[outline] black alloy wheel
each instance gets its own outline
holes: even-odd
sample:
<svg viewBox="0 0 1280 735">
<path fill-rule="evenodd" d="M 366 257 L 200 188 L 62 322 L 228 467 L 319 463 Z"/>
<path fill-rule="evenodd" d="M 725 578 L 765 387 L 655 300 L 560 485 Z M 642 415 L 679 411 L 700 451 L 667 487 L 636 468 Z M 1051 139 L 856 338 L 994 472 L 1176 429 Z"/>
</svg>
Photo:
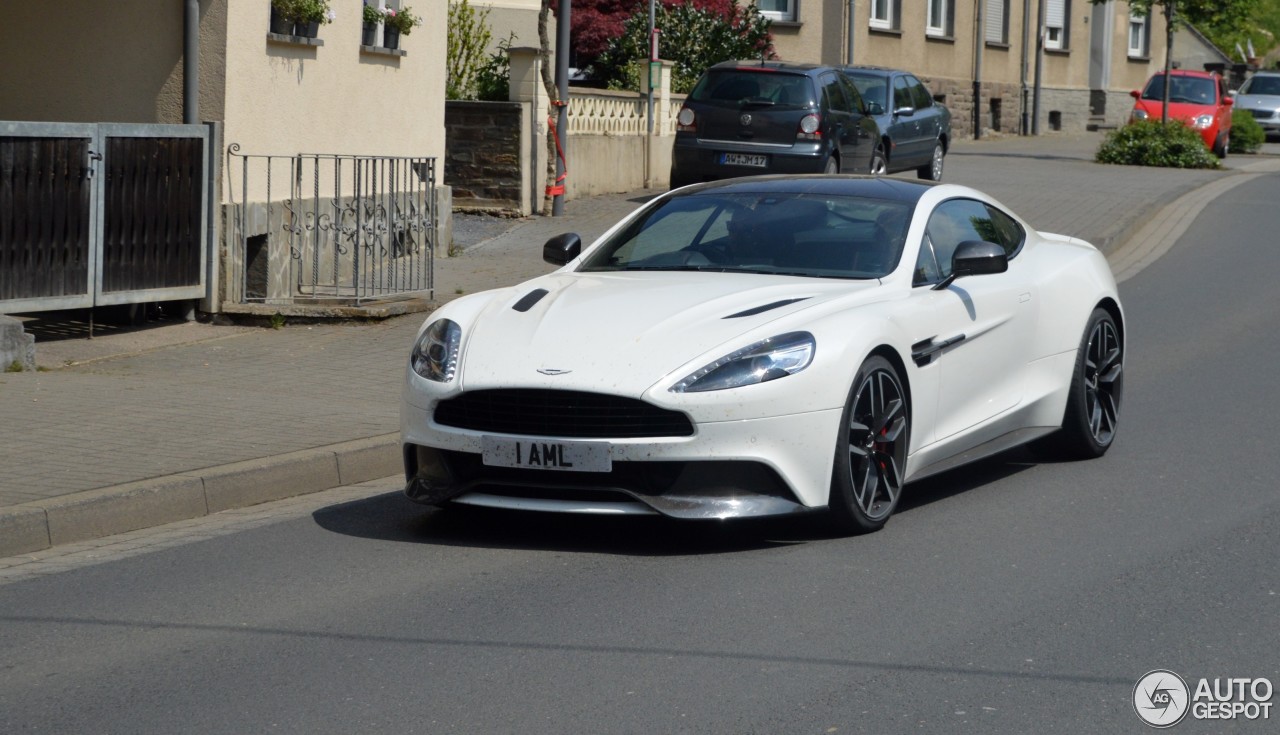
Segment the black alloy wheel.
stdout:
<svg viewBox="0 0 1280 735">
<path fill-rule="evenodd" d="M 829 507 L 837 528 L 848 533 L 866 533 L 882 528 L 896 507 L 902 490 L 910 431 L 910 412 L 906 393 L 895 368 L 883 357 L 871 356 L 859 369 L 842 416 L 837 446 Z"/>
<path fill-rule="evenodd" d="M 1091 316 L 1078 351 L 1062 427 L 1060 431 L 1046 438 L 1040 446 L 1063 458 L 1076 459 L 1096 458 L 1105 454 L 1115 440 L 1123 386 L 1123 345 L 1116 322 L 1106 310 L 1097 308 Z"/>
</svg>

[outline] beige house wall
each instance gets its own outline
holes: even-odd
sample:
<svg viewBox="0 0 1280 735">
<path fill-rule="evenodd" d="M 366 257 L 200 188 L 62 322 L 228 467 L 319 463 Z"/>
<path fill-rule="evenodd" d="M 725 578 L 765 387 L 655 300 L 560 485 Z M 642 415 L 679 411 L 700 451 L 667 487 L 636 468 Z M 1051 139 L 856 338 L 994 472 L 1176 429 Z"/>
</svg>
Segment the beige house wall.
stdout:
<svg viewBox="0 0 1280 735">
<path fill-rule="evenodd" d="M 487 19 L 491 34 L 491 40 L 487 51 L 491 53 L 497 50 L 498 44 L 514 35 L 510 46 L 517 47 L 540 47 L 540 41 L 537 29 L 537 23 L 540 4 L 539 0 L 494 0 L 490 2 L 479 0 L 470 0 L 470 4 L 479 9 L 488 8 L 489 12 Z M 548 19 L 548 38 L 553 49 L 555 45 L 556 35 L 555 16 L 553 12 Z"/>
</svg>

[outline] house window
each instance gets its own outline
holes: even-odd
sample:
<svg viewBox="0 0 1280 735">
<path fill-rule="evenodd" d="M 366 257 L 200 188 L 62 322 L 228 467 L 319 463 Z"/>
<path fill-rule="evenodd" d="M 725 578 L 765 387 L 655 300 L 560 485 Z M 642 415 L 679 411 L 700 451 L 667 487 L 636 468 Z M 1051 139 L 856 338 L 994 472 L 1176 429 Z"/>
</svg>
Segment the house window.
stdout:
<svg viewBox="0 0 1280 735">
<path fill-rule="evenodd" d="M 1008 12 L 1009 0 L 985 0 L 985 18 L 984 22 L 985 28 L 984 39 L 986 43 L 995 44 L 1008 44 Z"/>
<path fill-rule="evenodd" d="M 1044 24 L 1044 49 L 1064 50 L 1068 48 L 1068 26 L 1067 21 L 1070 11 L 1070 0 L 1047 0 Z"/>
<path fill-rule="evenodd" d="M 796 14 L 798 0 L 757 0 L 757 7 L 763 16 L 772 20 L 779 21 L 797 21 L 797 12 Z"/>
<path fill-rule="evenodd" d="M 927 0 L 927 8 L 926 31 L 927 35 L 942 36 L 947 35 L 948 5 L 947 0 Z"/>
<path fill-rule="evenodd" d="M 1132 58 L 1145 58 L 1149 56 L 1149 16 L 1140 16 L 1135 14 L 1130 16 L 1129 22 L 1128 45 L 1128 56 Z"/>
<path fill-rule="evenodd" d="M 898 21 L 898 15 L 895 11 L 897 3 L 893 0 L 871 0 L 870 18 L 869 23 L 870 27 L 889 30 L 899 28 Z"/>
</svg>

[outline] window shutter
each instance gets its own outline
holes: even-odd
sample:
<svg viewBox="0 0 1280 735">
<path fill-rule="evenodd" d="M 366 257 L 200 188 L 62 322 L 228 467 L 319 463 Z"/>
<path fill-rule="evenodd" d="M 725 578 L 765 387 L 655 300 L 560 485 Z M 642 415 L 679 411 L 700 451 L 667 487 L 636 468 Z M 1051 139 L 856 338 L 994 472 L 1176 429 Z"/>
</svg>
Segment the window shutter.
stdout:
<svg viewBox="0 0 1280 735">
<path fill-rule="evenodd" d="M 1005 30 L 1005 6 L 1008 0 L 986 0 L 985 7 L 985 40 L 990 43 L 1006 43 Z"/>
<path fill-rule="evenodd" d="M 945 0 L 946 4 L 946 17 L 945 32 L 946 36 L 954 38 L 955 35 L 954 30 L 955 0 Z"/>
<path fill-rule="evenodd" d="M 901 30 L 902 5 L 902 0 L 893 0 L 892 10 L 891 27 L 896 30 Z"/>
<path fill-rule="evenodd" d="M 1065 0 L 1047 0 L 1045 25 L 1049 27 L 1065 28 Z"/>
</svg>

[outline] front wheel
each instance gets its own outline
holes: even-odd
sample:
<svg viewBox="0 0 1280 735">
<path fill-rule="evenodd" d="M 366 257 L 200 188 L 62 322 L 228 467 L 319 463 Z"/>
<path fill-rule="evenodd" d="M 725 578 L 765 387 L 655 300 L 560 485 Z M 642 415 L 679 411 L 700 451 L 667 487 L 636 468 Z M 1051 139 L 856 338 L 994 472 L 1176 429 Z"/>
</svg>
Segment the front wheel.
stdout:
<svg viewBox="0 0 1280 735">
<path fill-rule="evenodd" d="M 887 159 L 883 146 L 877 146 L 871 158 L 869 168 L 869 173 L 874 176 L 881 176 L 887 174 Z"/>
<path fill-rule="evenodd" d="M 1218 141 L 1213 148 L 1213 152 L 1219 159 L 1223 159 L 1227 157 L 1229 152 L 1229 145 L 1230 133 L 1225 133 L 1220 136 Z"/>
<path fill-rule="evenodd" d="M 931 158 L 929 163 L 918 168 L 917 171 L 918 178 L 933 181 L 940 181 L 943 172 L 944 160 L 944 150 L 941 141 L 936 141 Z"/>
<path fill-rule="evenodd" d="M 894 367 L 884 357 L 872 356 L 863 363 L 856 376 L 842 415 L 835 456 L 829 508 L 836 526 L 845 533 L 868 533 L 882 528 L 896 507 L 902 488 L 910 429 L 910 412 L 906 392 Z"/>
<path fill-rule="evenodd" d="M 1084 333 L 1077 355 L 1061 430 L 1045 438 L 1039 446 L 1062 458 L 1075 459 L 1095 458 L 1104 455 L 1113 443 L 1118 426 L 1118 416 L 1123 385 L 1123 346 L 1118 328 L 1112 316 L 1099 307 L 1092 314 Z"/>
</svg>

